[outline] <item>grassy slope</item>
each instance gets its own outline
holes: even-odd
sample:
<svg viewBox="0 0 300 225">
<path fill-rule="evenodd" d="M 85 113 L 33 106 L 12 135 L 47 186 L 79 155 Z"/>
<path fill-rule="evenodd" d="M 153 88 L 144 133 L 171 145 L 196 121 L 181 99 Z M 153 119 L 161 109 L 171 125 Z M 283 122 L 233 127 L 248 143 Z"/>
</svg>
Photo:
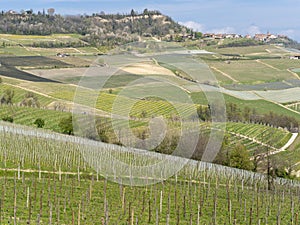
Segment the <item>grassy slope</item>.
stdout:
<svg viewBox="0 0 300 225">
<path fill-rule="evenodd" d="M 208 65 L 217 68 L 223 72 L 228 74 L 237 80 L 242 83 L 252 83 L 250 84 L 276 81 L 284 79 L 295 79 L 295 76 L 294 76 L 286 70 L 292 68 L 300 68 L 300 63 L 296 60 L 291 60 L 287 59 L 288 53 L 283 49 L 274 46 L 266 45 L 261 46 L 243 47 L 221 48 L 217 48 L 209 47 L 208 51 L 209 50 L 216 53 L 214 57 L 208 56 L 201 57 Z M 219 81 L 223 83 L 232 83 L 232 81 L 216 71 L 213 71 L 216 75 Z M 265 64 L 259 63 L 254 60 L 259 59 Z M 229 64 L 225 63 L 224 60 L 229 60 L 232 62 Z M 237 60 L 233 57 L 237 57 L 244 60 Z M 269 66 L 275 67 L 275 69 Z M 271 66 L 265 65 L 267 64 Z"/>
</svg>

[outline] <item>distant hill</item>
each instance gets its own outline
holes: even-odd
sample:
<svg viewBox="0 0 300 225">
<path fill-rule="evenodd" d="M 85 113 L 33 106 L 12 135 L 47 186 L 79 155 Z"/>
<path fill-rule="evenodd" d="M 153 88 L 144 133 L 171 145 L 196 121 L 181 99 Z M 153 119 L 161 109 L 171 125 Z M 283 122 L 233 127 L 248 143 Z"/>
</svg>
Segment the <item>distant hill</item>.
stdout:
<svg viewBox="0 0 300 225">
<path fill-rule="evenodd" d="M 104 14 L 106 13 L 88 15 L 65 16 L 54 14 L 53 15 L 43 12 L 34 13 L 31 11 L 23 11 L 21 14 L 11 10 L 7 12 L 2 11 L 0 15 L 0 33 L 28 35 L 47 35 L 55 33 L 76 33 L 84 36 L 83 40 L 94 45 L 110 45 L 121 44 L 133 41 L 138 41 L 142 37 L 151 37 L 162 38 L 168 35 L 186 35 L 191 33 L 192 31 L 185 27 L 175 22 L 169 17 L 162 14 L 158 11 L 150 11 L 146 9 L 142 13 L 138 13 L 132 10 L 130 14 Z"/>
</svg>

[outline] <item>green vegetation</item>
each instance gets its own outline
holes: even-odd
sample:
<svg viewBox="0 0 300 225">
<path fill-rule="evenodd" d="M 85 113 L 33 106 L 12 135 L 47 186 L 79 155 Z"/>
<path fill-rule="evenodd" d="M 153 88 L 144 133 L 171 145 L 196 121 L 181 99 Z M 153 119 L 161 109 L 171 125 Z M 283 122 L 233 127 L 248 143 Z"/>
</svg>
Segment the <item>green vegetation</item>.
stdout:
<svg viewBox="0 0 300 225">
<path fill-rule="evenodd" d="M 39 118 L 35 120 L 34 123 L 38 128 L 43 128 L 45 124 L 45 121 L 43 119 Z"/>
<path fill-rule="evenodd" d="M 70 135 L 73 135 L 74 134 L 73 127 L 73 121 L 72 116 L 67 117 L 69 118 L 64 118 L 60 120 L 59 124 L 58 124 L 62 132 L 62 133 Z"/>
</svg>

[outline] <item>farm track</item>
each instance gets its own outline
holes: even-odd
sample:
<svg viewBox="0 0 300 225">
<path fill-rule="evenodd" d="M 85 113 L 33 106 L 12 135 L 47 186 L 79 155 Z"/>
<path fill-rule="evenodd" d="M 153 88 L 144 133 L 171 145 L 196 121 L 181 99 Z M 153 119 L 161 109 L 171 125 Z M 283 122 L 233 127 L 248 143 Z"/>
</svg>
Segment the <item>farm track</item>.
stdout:
<svg viewBox="0 0 300 225">
<path fill-rule="evenodd" d="M 22 44 L 18 43 L 18 42 L 3 38 L 0 39 L 8 42 L 11 42 L 17 45 L 18 45 L 23 48 L 28 52 L 33 53 L 37 56 L 42 56 L 40 54 L 32 52 L 32 51 Z"/>
<path fill-rule="evenodd" d="M 232 77 L 228 74 L 220 70 L 215 67 L 213 67 L 211 66 L 210 68 L 220 73 L 224 76 L 232 80 L 233 81 L 238 83 L 240 81 L 238 81 Z"/>
<path fill-rule="evenodd" d="M 300 78 L 297 73 L 294 72 L 289 69 L 287 69 L 288 72 L 292 74 L 295 78 L 300 79 Z"/>
<path fill-rule="evenodd" d="M 225 131 L 228 133 L 234 135 L 234 136 L 243 138 L 251 141 L 251 142 L 259 144 L 259 145 L 273 149 L 274 151 L 271 152 L 270 155 L 274 155 L 284 151 L 293 144 L 297 137 L 298 137 L 298 133 L 292 133 L 292 136 L 285 145 L 280 148 L 277 148 L 268 144 L 266 144 L 254 138 L 244 135 L 230 131 Z"/>
<path fill-rule="evenodd" d="M 54 97 L 38 91 L 27 88 L 17 85 L 10 84 L 8 83 L 3 83 L 5 84 L 13 87 L 22 89 L 26 91 L 34 93 L 48 98 L 52 99 L 56 101 L 63 101 L 65 103 L 69 104 L 74 105 L 74 102 L 61 99 L 57 98 Z M 77 104 L 78 106 L 82 106 L 82 107 L 86 108 L 91 111 L 96 111 L 98 116 L 106 117 L 107 118 L 111 118 L 111 114 L 108 113 L 104 111 L 97 109 L 92 108 L 87 106 Z M 117 116 L 114 117 L 117 118 Z"/>
<path fill-rule="evenodd" d="M 281 150 L 270 145 L 264 143 L 255 139 L 255 138 L 248 137 L 248 136 L 237 133 L 230 131 L 225 131 L 228 133 L 234 135 L 234 136 L 243 138 L 249 140 L 262 146 L 270 148 L 274 150 L 274 151 L 278 151 Z"/>
<path fill-rule="evenodd" d="M 258 59 L 254 61 L 256 61 L 256 62 L 268 67 L 273 69 L 277 71 L 281 71 L 281 70 L 271 65 L 261 61 L 261 60 Z"/>
</svg>

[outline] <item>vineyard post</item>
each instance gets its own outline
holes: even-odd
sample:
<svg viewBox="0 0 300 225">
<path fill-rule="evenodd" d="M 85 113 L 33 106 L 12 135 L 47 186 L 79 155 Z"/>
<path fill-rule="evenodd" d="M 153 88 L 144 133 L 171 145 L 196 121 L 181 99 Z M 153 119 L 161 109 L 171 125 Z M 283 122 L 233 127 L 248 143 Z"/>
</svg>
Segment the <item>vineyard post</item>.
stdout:
<svg viewBox="0 0 300 225">
<path fill-rule="evenodd" d="M 169 225 L 170 215 L 168 212 L 166 220 L 166 225 Z"/>
<path fill-rule="evenodd" d="M 151 223 L 151 202 L 150 198 L 148 203 L 149 207 L 149 212 L 148 219 L 148 223 Z"/>
<path fill-rule="evenodd" d="M 163 195 L 163 191 L 161 191 L 160 196 L 160 214 L 162 214 L 162 209 Z"/>
<path fill-rule="evenodd" d="M 29 208 L 28 206 L 29 212 L 28 211 L 29 216 L 28 214 L 28 220 L 27 224 L 29 225 L 31 221 L 31 204 L 32 206 L 31 202 L 31 198 L 29 195 Z"/>
<path fill-rule="evenodd" d="M 131 225 L 134 225 L 134 208 L 132 208 L 131 215 Z"/>
<path fill-rule="evenodd" d="M 78 225 L 80 225 L 81 215 L 81 203 L 79 203 L 78 206 Z"/>
<path fill-rule="evenodd" d="M 30 188 L 28 185 L 27 190 L 27 195 L 26 206 L 28 209 L 29 205 L 29 201 L 30 193 Z"/>
<path fill-rule="evenodd" d="M 16 217 L 17 211 L 17 193 L 16 180 L 16 176 L 14 176 L 14 225 L 18 224 L 17 223 L 17 219 Z"/>
<path fill-rule="evenodd" d="M 49 225 L 52 225 L 52 203 L 50 203 L 49 217 Z"/>
<path fill-rule="evenodd" d="M 159 223 L 159 211 L 156 207 L 156 225 L 160 224 Z"/>
</svg>

